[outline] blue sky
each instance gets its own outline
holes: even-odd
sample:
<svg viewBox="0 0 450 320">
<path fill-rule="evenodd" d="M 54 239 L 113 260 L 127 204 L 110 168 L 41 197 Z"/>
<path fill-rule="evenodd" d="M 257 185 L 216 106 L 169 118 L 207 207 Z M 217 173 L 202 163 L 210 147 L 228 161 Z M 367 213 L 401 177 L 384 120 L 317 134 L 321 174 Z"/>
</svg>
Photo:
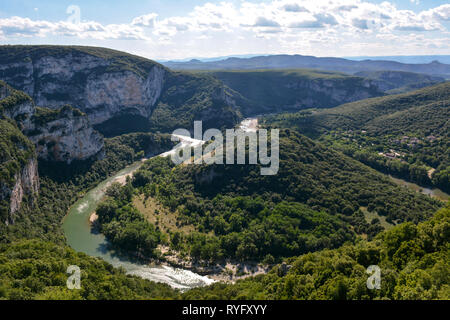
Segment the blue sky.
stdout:
<svg viewBox="0 0 450 320">
<path fill-rule="evenodd" d="M 179 0 L 112 0 L 108 1 L 90 0 L 12 0 L 0 2 L 0 44 L 69 44 L 105 46 L 138 54 L 155 59 L 171 59 L 191 57 L 207 57 L 244 54 L 296 53 L 324 56 L 450 54 L 450 5 L 448 0 L 393 0 L 389 1 L 369 0 L 269 0 L 262 1 L 242 0 L 201 1 Z M 68 7 L 76 5 L 80 11 L 79 19 L 76 11 L 67 12 Z"/>
</svg>

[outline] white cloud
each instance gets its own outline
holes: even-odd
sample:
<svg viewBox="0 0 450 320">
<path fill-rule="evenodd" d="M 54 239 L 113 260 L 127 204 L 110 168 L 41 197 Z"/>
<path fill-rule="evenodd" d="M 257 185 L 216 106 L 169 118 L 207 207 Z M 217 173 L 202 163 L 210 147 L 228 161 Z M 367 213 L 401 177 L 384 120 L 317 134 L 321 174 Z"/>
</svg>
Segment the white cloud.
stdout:
<svg viewBox="0 0 450 320">
<path fill-rule="evenodd" d="M 151 14 L 144 15 L 134 18 L 131 24 L 136 26 L 147 27 L 153 28 L 155 26 L 155 22 L 158 15 L 155 13 L 149 13 Z"/>
<path fill-rule="evenodd" d="M 301 53 L 306 51 L 319 55 L 354 55 L 355 48 L 366 50 L 366 54 L 384 50 L 396 51 L 402 49 L 406 52 L 412 48 L 417 52 L 417 48 L 423 40 L 409 35 L 427 34 L 426 48 L 442 49 L 449 35 L 445 25 L 450 19 L 450 4 L 417 13 L 409 10 L 400 10 L 393 4 L 387 1 L 377 4 L 362 0 L 274 0 L 270 2 L 256 3 L 244 0 L 235 5 L 226 1 L 214 4 L 210 2 L 197 7 L 183 15 L 158 19 L 157 13 L 149 13 L 136 17 L 127 24 L 103 24 L 93 21 L 76 24 L 63 21 L 51 22 L 19 17 L 0 19 L 0 41 L 27 39 L 31 38 L 66 37 L 76 42 L 92 39 L 108 41 L 128 39 L 138 40 L 135 45 L 140 52 L 149 47 L 160 56 L 179 55 L 172 58 L 190 55 L 212 56 L 216 51 L 222 55 L 226 54 L 275 51 L 280 52 Z M 409 42 L 398 46 L 400 40 L 407 38 Z"/>
<path fill-rule="evenodd" d="M 304 7 L 303 7 L 296 3 L 289 3 L 291 4 L 286 4 L 282 6 L 283 9 L 288 12 L 310 12 Z"/>
</svg>

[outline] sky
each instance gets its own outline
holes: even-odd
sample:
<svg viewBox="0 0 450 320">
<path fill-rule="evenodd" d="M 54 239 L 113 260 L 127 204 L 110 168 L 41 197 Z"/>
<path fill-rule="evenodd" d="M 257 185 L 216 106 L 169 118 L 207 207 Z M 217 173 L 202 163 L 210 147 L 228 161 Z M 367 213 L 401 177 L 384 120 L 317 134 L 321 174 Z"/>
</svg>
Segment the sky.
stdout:
<svg viewBox="0 0 450 320">
<path fill-rule="evenodd" d="M 450 55 L 450 0 L 444 0 L 267 0 L 263 1 L 243 0 L 202 1 L 182 0 L 111 0 L 107 1 L 93 0 L 0 0 L 0 44 L 49 44 L 101 46 L 125 51 L 156 60 L 214 57 L 251 54 L 294 54 L 327 56 Z"/>
</svg>

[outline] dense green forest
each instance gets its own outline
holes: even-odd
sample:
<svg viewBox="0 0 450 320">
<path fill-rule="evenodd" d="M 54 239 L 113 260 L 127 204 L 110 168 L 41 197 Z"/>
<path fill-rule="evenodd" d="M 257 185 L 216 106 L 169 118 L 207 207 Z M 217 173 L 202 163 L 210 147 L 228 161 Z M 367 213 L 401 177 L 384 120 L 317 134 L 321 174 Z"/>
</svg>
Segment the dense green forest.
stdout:
<svg viewBox="0 0 450 320">
<path fill-rule="evenodd" d="M 211 76 L 185 73 L 174 73 L 167 78 L 165 83 L 166 89 L 161 97 L 150 118 L 149 130 L 153 132 L 159 131 L 164 132 L 172 132 L 176 129 L 181 128 L 191 129 L 195 120 L 203 119 L 203 128 L 217 128 L 221 129 L 234 127 L 242 118 L 240 109 L 249 102 L 240 95 L 226 86 L 220 81 Z M 220 114 L 220 120 L 216 117 Z"/>
<path fill-rule="evenodd" d="M 273 116 L 269 116 L 266 122 L 272 125 L 284 128 L 294 128 L 305 134 L 312 136 L 316 136 L 333 129 L 350 130 L 357 130 L 366 129 L 370 134 L 385 133 L 385 130 L 390 130 L 394 129 L 398 132 L 412 132 L 425 135 L 430 134 L 433 129 L 439 129 L 435 126 L 428 128 L 429 124 L 437 122 L 445 123 L 448 119 L 440 114 L 432 113 L 426 116 L 422 115 L 420 112 L 416 112 L 416 119 L 411 118 L 403 119 L 401 115 L 407 115 L 408 112 L 423 109 L 424 106 L 433 105 L 441 108 L 441 112 L 447 112 L 450 96 L 450 82 L 429 87 L 405 94 L 387 96 L 383 97 L 368 99 L 342 105 L 331 109 L 302 111 L 292 114 L 282 114 Z M 389 117 L 393 122 L 389 121 L 389 127 L 385 129 L 384 125 L 388 122 L 383 122 L 377 125 L 377 122 L 386 118 L 382 117 Z M 427 118 L 430 122 L 421 122 Z M 407 112 L 401 114 L 402 110 Z"/>
<path fill-rule="evenodd" d="M 402 224 L 389 231 L 379 234 L 372 242 L 360 241 L 354 244 L 347 244 L 338 249 L 320 251 L 285 260 L 290 269 L 279 265 L 273 268 L 268 274 L 242 280 L 232 285 L 217 283 L 208 287 L 192 289 L 183 295 L 183 299 L 205 299 L 240 300 L 263 299 L 350 300 L 384 299 L 407 300 L 415 300 L 450 299 L 450 249 L 448 241 L 450 237 L 450 205 L 435 214 L 430 220 L 416 225 L 409 223 Z M 365 271 L 371 264 L 381 267 L 381 290 L 369 290 L 365 284 L 369 276 Z"/>
<path fill-rule="evenodd" d="M 334 147 L 340 151 L 380 171 L 394 175 L 417 183 L 424 186 L 436 186 L 447 192 L 450 192 L 450 160 L 449 156 L 450 108 L 450 82 L 437 85 L 409 93 L 360 101 L 325 110 L 309 110 L 291 114 L 282 114 L 268 117 L 263 121 L 267 126 L 290 128 L 319 140 L 326 145 Z"/>
<path fill-rule="evenodd" d="M 170 244 L 172 248 L 197 260 L 215 262 L 230 258 L 242 261 L 287 257 L 327 248 L 335 248 L 348 241 L 353 241 L 357 234 L 372 237 L 383 230 L 380 218 L 392 225 L 407 221 L 418 222 L 426 219 L 441 206 L 440 202 L 397 186 L 378 173 L 344 155 L 313 141 L 290 130 L 282 130 L 280 142 L 280 172 L 274 176 L 260 176 L 258 166 L 232 166 L 222 165 L 200 166 L 174 166 L 170 159 L 158 158 L 147 161 L 125 187 L 109 190 L 111 195 L 97 210 L 102 230 L 116 247 L 145 256 L 154 257 L 157 244 Z M 194 231 L 186 233 L 171 230 L 162 234 L 161 227 L 149 223 L 136 208 L 136 197 L 155 199 L 169 211 L 156 213 L 162 215 L 176 213 L 177 227 L 194 226 Z M 151 248 L 145 253 L 144 248 Z"/>
<path fill-rule="evenodd" d="M 141 299 L 174 299 L 179 297 L 179 293 L 167 285 L 154 283 L 134 276 L 125 275 L 125 271 L 113 267 L 109 264 L 99 259 L 88 256 L 82 253 L 78 253 L 66 246 L 40 240 L 23 240 L 10 244 L 0 244 L 0 299 L 23 300 L 104 300 Z M 77 265 L 81 270 L 81 290 L 68 290 L 66 283 L 68 277 L 67 268 L 72 265 Z"/>
</svg>

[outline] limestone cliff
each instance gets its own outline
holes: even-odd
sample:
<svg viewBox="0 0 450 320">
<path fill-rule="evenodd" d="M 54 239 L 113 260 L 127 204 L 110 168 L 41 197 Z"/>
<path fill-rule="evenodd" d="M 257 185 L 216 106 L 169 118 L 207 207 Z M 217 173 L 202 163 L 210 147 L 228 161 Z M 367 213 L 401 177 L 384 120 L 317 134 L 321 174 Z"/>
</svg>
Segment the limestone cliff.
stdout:
<svg viewBox="0 0 450 320">
<path fill-rule="evenodd" d="M 57 110 L 53 110 L 42 108 L 38 108 L 32 119 L 32 125 L 25 133 L 36 146 L 36 151 L 39 159 L 50 161 L 54 161 L 70 163 L 75 160 L 86 160 L 94 156 L 102 156 L 102 152 L 104 144 L 102 136 L 92 128 L 86 115 L 78 110 L 67 105 Z"/>
<path fill-rule="evenodd" d="M 30 195 L 34 197 L 38 194 L 39 188 L 39 181 L 37 161 L 34 157 L 28 161 L 28 162 L 15 176 L 15 183 L 10 195 L 10 220 L 14 222 L 14 215 L 20 208 L 25 195 Z"/>
<path fill-rule="evenodd" d="M 287 111 L 297 111 L 309 108 L 328 108 L 349 102 L 384 95 L 371 79 L 330 72 L 311 70 L 302 70 L 259 70 L 237 71 L 215 71 L 210 73 L 230 88 L 239 93 L 250 102 L 242 110 L 246 116 Z"/>
<path fill-rule="evenodd" d="M 20 208 L 24 199 L 27 198 L 32 203 L 34 198 L 38 192 L 39 184 L 37 164 L 34 147 L 28 138 L 24 136 L 13 121 L 9 119 L 0 119 L 0 215 L 0 221 L 8 223 L 14 221 L 14 215 Z"/>
<path fill-rule="evenodd" d="M 102 156 L 103 144 L 103 137 L 91 127 L 87 115 L 77 109 L 67 106 L 54 110 L 46 108 L 35 107 L 31 98 L 26 94 L 10 87 L 3 82 L 0 82 L 0 102 L 0 113 L 1 117 L 14 120 L 17 125 L 30 139 L 36 146 L 38 159 L 52 161 L 61 161 L 69 163 L 75 160 L 85 160 L 94 156 Z"/>
<path fill-rule="evenodd" d="M 0 116 L 9 118 L 16 121 L 17 124 L 21 130 L 25 130 L 31 127 L 31 117 L 33 116 L 35 109 L 32 99 L 27 95 L 21 91 L 15 90 L 2 81 L 0 81 Z"/>
<path fill-rule="evenodd" d="M 93 125 L 101 123 L 115 116 L 126 113 L 139 115 L 148 118 L 163 89 L 165 76 L 168 71 L 160 65 L 149 60 L 106 49 L 79 47 L 38 46 L 5 46 L 0 48 L 0 78 L 16 88 L 24 91 L 31 96 L 37 105 L 54 109 L 58 108 L 62 105 L 69 104 L 80 109 L 88 115 L 90 121 Z"/>
</svg>

